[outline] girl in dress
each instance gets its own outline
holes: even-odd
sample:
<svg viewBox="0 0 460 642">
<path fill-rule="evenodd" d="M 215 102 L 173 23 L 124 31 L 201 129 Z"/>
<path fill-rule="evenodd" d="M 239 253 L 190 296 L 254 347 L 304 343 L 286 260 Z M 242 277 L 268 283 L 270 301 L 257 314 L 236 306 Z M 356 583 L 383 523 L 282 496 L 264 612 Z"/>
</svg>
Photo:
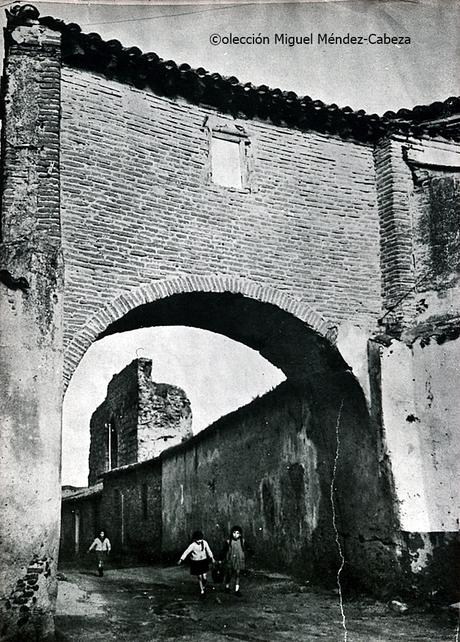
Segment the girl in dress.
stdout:
<svg viewBox="0 0 460 642">
<path fill-rule="evenodd" d="M 240 573 L 245 567 L 245 547 L 242 530 L 239 526 L 233 526 L 230 532 L 230 537 L 225 541 L 223 553 L 226 568 L 225 591 L 230 593 L 230 584 L 233 579 L 235 583 L 234 591 L 236 596 L 241 596 L 240 589 Z"/>
<path fill-rule="evenodd" d="M 204 538 L 202 531 L 198 530 L 192 534 L 192 542 L 184 552 L 178 562 L 179 566 L 190 555 L 190 574 L 196 576 L 198 579 L 200 590 L 200 597 L 204 598 L 207 579 L 207 573 L 209 569 L 209 562 L 214 563 L 214 557 L 208 543 Z"/>
</svg>

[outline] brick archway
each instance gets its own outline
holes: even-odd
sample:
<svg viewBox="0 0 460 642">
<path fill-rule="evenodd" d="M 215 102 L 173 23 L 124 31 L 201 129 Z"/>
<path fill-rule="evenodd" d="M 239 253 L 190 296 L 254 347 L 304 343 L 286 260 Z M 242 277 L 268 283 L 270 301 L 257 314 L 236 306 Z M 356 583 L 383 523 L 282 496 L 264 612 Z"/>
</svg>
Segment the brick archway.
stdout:
<svg viewBox="0 0 460 642">
<path fill-rule="evenodd" d="M 66 347 L 64 366 L 64 390 L 66 389 L 77 366 L 86 351 L 109 325 L 131 310 L 141 305 L 159 300 L 177 294 L 201 292 L 206 293 L 222 293 L 226 292 L 242 295 L 260 302 L 271 304 L 294 316 L 332 344 L 335 343 L 336 335 L 335 328 L 305 302 L 294 298 L 285 293 L 251 280 L 223 275 L 202 276 L 198 275 L 186 275 L 148 283 L 121 294 L 88 320 L 81 330 Z"/>
</svg>

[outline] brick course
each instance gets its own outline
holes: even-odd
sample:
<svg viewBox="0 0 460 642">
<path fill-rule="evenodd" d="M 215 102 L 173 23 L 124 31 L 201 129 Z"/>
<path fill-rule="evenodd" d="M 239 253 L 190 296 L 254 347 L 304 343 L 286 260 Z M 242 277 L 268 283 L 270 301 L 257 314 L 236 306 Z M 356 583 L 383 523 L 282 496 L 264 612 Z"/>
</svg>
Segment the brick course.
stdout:
<svg viewBox="0 0 460 642">
<path fill-rule="evenodd" d="M 373 168 L 372 146 L 316 133 L 306 133 L 257 121 L 235 121 L 246 129 L 250 142 L 251 176 L 249 190 L 223 188 L 208 181 L 208 136 L 202 125 L 213 110 L 154 95 L 86 72 L 64 68 L 62 125 L 63 237 L 66 259 L 66 339 L 67 343 L 105 305 L 138 287 L 187 274 L 199 276 L 226 275 L 247 279 L 263 287 L 269 286 L 310 307 L 333 324 L 350 317 L 368 327 L 380 312 L 379 273 L 379 231 Z M 128 309 L 119 298 L 119 315 Z"/>
</svg>

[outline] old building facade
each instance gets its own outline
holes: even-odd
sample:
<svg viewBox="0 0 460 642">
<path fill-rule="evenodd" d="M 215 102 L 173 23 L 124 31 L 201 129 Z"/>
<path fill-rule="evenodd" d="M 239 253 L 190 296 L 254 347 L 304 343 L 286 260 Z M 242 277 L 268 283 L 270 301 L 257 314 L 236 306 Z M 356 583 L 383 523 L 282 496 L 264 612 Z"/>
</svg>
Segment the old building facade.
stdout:
<svg viewBox="0 0 460 642">
<path fill-rule="evenodd" d="M 384 566 L 398 579 L 408 570 L 421 576 L 439 559 L 459 528 L 454 479 L 457 475 L 459 407 L 452 399 L 458 384 L 459 321 L 458 240 L 459 182 L 459 98 L 376 117 L 260 86 L 256 87 L 130 49 L 51 18 L 43 18 L 29 4 L 11 13 L 7 30 L 3 92 L 1 262 L 1 386 L 7 393 L 1 400 L 2 515 L 1 602 L 4 636 L 25 640 L 52 632 L 60 510 L 60 441 L 62 394 L 83 354 L 95 340 L 112 333 L 155 325 L 188 325 L 219 332 L 255 349 L 287 374 L 286 390 L 276 390 L 269 418 L 257 404 L 241 416 L 247 450 L 258 448 L 257 490 L 244 470 L 232 477 L 231 452 L 225 448 L 234 431 L 214 430 L 162 454 L 162 511 L 172 537 L 193 514 L 209 519 L 190 499 L 168 502 L 182 485 L 207 498 L 208 511 L 224 495 L 227 505 L 252 507 L 261 513 L 248 528 L 267 529 L 282 522 L 306 560 L 315 557 L 317 568 L 337 566 L 337 531 L 350 569 L 372 585 Z M 277 441 L 278 463 L 270 459 L 257 437 L 264 421 L 272 422 L 267 439 Z M 305 521 L 292 527 L 284 517 L 295 505 Z M 222 473 L 214 477 L 214 463 L 222 458 Z"/>
</svg>

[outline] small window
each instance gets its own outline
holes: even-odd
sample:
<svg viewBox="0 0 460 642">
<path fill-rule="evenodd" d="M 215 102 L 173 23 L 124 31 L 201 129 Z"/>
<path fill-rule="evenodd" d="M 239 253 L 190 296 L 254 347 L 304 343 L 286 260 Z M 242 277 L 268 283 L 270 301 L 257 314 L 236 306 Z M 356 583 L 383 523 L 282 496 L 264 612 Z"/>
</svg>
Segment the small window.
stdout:
<svg viewBox="0 0 460 642">
<path fill-rule="evenodd" d="M 242 175 L 241 158 L 240 141 L 232 141 L 219 138 L 212 136 L 211 143 L 211 171 L 212 181 L 217 184 L 227 187 L 242 188 Z"/>
<path fill-rule="evenodd" d="M 107 470 L 111 470 L 118 467 L 118 437 L 117 430 L 113 418 L 108 425 L 107 423 Z"/>
<path fill-rule="evenodd" d="M 209 172 L 212 183 L 226 187 L 240 190 L 247 188 L 248 178 L 248 163 L 249 139 L 243 127 L 232 122 L 219 119 L 210 116 L 204 124 L 209 133 L 209 153 L 210 159 Z"/>
</svg>

